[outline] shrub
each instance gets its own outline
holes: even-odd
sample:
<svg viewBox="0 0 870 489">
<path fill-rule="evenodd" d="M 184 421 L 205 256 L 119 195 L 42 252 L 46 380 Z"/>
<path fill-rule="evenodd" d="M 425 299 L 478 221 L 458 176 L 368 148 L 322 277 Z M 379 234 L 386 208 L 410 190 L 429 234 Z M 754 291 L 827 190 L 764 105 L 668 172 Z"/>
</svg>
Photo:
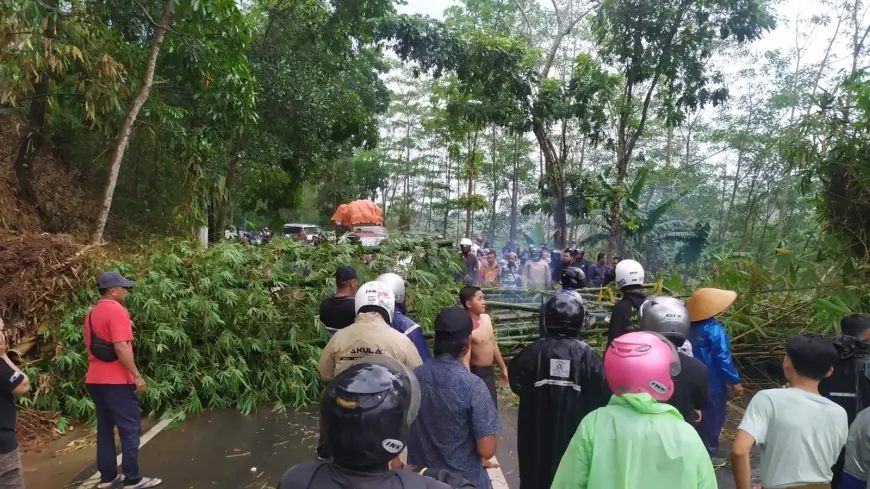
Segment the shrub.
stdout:
<svg viewBox="0 0 870 489">
<path fill-rule="evenodd" d="M 396 257 L 412 261 L 405 274 L 410 302 L 421 325 L 428 330 L 437 310 L 455 300 L 456 288 L 451 277 L 460 269 L 455 254 L 431 243 L 402 240 L 389 241 L 376 252 L 348 245 L 310 247 L 295 241 L 277 239 L 269 246 L 255 247 L 229 243 L 215 245 L 202 252 L 190 241 L 173 240 L 157 243 L 111 266 L 138 282 L 125 301 L 134 323 L 134 349 L 138 365 L 149 385 L 142 399 L 143 410 L 151 415 L 196 413 L 205 408 L 234 407 L 247 414 L 262 403 L 274 402 L 276 408 L 303 405 L 317 401 L 321 388 L 317 366 L 321 346 L 328 336 L 317 318 L 320 300 L 334 292 L 334 272 L 340 264 L 354 265 L 362 282 L 397 268 Z M 83 340 L 83 318 L 98 296 L 95 284 L 63 299 L 53 310 L 57 323 L 46 332 L 46 338 L 55 346 L 29 367 L 31 378 L 38 379 L 34 396 L 25 402 L 39 409 L 60 411 L 66 416 L 78 419 L 93 419 L 93 405 L 83 386 L 88 363 Z"/>
</svg>

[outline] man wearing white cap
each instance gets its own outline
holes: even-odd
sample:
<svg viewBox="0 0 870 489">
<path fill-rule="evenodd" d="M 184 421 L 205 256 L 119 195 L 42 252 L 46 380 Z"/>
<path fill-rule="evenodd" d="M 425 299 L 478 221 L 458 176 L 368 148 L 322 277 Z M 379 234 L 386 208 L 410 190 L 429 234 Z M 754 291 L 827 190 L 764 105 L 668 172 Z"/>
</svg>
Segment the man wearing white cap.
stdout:
<svg viewBox="0 0 870 489">
<path fill-rule="evenodd" d="M 464 285 L 468 286 L 472 286 L 476 285 L 479 267 L 479 262 L 476 253 L 472 253 L 473 242 L 468 238 L 463 238 L 460 242 L 460 248 L 462 257 L 465 264 L 465 273 L 463 280 Z"/>
</svg>

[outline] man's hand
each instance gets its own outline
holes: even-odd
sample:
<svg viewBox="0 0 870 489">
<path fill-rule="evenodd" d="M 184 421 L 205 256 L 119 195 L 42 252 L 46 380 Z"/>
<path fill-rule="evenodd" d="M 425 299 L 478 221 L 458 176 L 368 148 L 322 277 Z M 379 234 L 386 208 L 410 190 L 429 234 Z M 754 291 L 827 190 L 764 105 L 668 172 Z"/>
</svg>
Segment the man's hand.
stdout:
<svg viewBox="0 0 870 489">
<path fill-rule="evenodd" d="M 502 369 L 501 368 L 502 377 L 502 381 L 503 381 L 505 385 L 509 385 L 509 377 L 507 368 L 506 367 Z"/>
<path fill-rule="evenodd" d="M 134 380 L 135 392 L 138 393 L 143 393 L 146 391 L 147 387 L 143 377 L 140 375 L 136 376 Z"/>
<path fill-rule="evenodd" d="M 734 384 L 730 386 L 732 391 L 736 397 L 741 397 L 744 393 L 744 389 L 742 385 L 742 384 L 737 383 L 739 384 Z"/>
</svg>

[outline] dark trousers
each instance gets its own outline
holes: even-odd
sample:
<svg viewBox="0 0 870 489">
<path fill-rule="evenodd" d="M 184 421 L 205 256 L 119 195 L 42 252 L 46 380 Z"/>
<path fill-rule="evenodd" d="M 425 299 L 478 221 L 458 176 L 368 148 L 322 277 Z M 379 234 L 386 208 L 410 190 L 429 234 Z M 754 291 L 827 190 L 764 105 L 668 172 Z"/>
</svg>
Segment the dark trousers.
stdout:
<svg viewBox="0 0 870 489">
<path fill-rule="evenodd" d="M 118 476 L 114 435 L 114 428 L 118 428 L 122 457 L 122 467 L 125 478 L 125 485 L 135 485 L 142 480 L 138 465 L 138 456 L 141 428 L 141 423 L 138 396 L 133 385 L 113 384 L 87 384 L 86 387 L 95 405 L 97 421 L 97 465 L 101 475 L 101 483 L 111 482 Z"/>
<path fill-rule="evenodd" d="M 18 449 L 0 455 L 0 489 L 25 489 L 23 477 L 23 473 L 19 457 Z"/>
<path fill-rule="evenodd" d="M 495 381 L 494 370 L 492 366 L 482 366 L 470 365 L 470 371 L 479 377 L 484 381 L 496 407 L 498 410 L 497 391 Z"/>
<path fill-rule="evenodd" d="M 725 422 L 727 405 L 727 394 L 725 395 L 713 395 L 709 396 L 707 405 L 702 411 L 702 420 L 695 426 L 711 457 L 716 456 L 719 448 L 719 438 Z"/>
</svg>

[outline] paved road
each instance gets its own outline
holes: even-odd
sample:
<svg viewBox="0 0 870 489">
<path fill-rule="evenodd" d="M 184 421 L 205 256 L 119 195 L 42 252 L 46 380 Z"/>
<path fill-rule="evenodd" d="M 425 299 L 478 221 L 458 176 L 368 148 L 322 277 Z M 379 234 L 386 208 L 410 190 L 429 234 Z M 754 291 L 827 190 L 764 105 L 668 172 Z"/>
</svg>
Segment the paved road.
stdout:
<svg viewBox="0 0 870 489">
<path fill-rule="evenodd" d="M 266 408 L 246 417 L 231 409 L 209 412 L 159 432 L 140 451 L 140 465 L 143 473 L 163 478 L 166 489 L 266 489 L 275 486 L 285 470 L 295 464 L 312 459 L 317 440 L 316 417 L 313 410 L 283 413 L 274 413 Z M 503 404 L 500 409 L 503 425 L 497 454 L 504 480 L 509 488 L 519 489 L 519 477 L 516 453 L 516 433 L 517 409 Z M 719 489 L 730 489 L 734 487 L 730 470 L 723 468 L 718 471 Z M 70 488 L 78 487 L 74 482 L 84 481 L 93 475 L 96 469 L 92 463 L 68 482 Z"/>
<path fill-rule="evenodd" d="M 283 473 L 294 464 L 313 459 L 317 440 L 317 420 L 313 410 L 283 413 L 274 413 L 265 408 L 249 416 L 244 416 L 233 410 L 212 411 L 186 421 L 175 427 L 168 427 L 152 438 L 140 451 L 140 466 L 143 474 L 163 478 L 166 489 L 266 489 L 275 486 Z M 519 488 L 518 475 L 515 463 L 515 409 L 508 408 L 505 412 L 505 428 L 502 433 L 502 442 L 497 455 L 509 487 Z M 69 487 L 78 487 L 74 483 L 86 480 L 94 474 L 96 467 L 92 463 L 69 481 Z"/>
</svg>

